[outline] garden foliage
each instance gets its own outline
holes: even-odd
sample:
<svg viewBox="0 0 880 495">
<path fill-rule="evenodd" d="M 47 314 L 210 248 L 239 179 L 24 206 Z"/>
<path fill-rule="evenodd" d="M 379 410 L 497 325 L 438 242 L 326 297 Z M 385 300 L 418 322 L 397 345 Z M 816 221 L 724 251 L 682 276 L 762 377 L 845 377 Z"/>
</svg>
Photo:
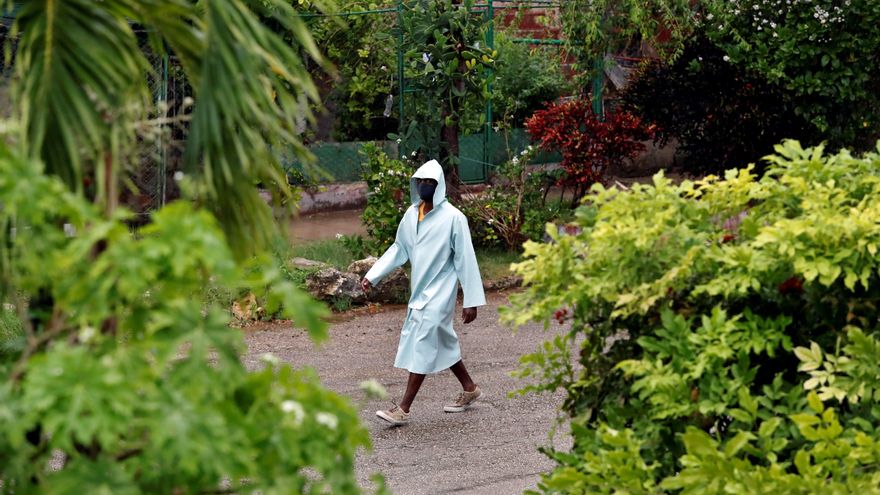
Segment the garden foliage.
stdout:
<svg viewBox="0 0 880 495">
<path fill-rule="evenodd" d="M 496 122 L 508 128 L 521 128 L 527 118 L 570 89 L 562 70 L 563 62 L 560 49 L 556 47 L 531 47 L 527 44 L 511 42 L 512 34 L 499 33 L 495 40 L 498 55 L 494 70 L 495 76 L 491 91 L 492 109 Z"/>
<path fill-rule="evenodd" d="M 810 142 L 814 131 L 807 121 L 794 114 L 790 91 L 769 82 L 761 75 L 725 60 L 725 54 L 704 36 L 696 36 L 689 40 L 681 54 L 671 62 L 652 60 L 646 63 L 629 83 L 622 96 L 623 107 L 656 127 L 655 139 L 665 145 L 669 139 L 675 139 L 684 157 L 683 168 L 694 173 L 717 173 L 727 169 L 756 163 L 784 138 L 796 138 L 803 142 Z"/>
<path fill-rule="evenodd" d="M 389 95 L 396 95 L 397 42 L 392 31 L 397 16 L 392 12 L 352 15 L 347 14 L 392 8 L 397 4 L 392 0 L 338 0 L 334 2 L 303 2 L 296 0 L 288 0 L 299 12 L 326 58 L 335 68 L 333 77 L 328 77 L 322 67 L 313 67 L 312 72 L 313 79 L 323 81 L 322 90 L 328 93 L 328 104 L 335 115 L 333 133 L 334 139 L 351 141 L 356 140 L 384 139 L 390 129 L 397 129 L 397 105 L 387 105 Z M 330 5 L 338 15 L 326 16 L 322 14 Z M 285 39 L 295 40 L 293 33 L 284 32 Z"/>
<path fill-rule="evenodd" d="M 513 322 L 557 319 L 571 324 L 571 330 L 523 358 L 520 375 L 538 378 L 527 390 L 565 390 L 574 444 L 570 452 L 548 452 L 559 465 L 539 483 L 543 493 L 719 494 L 724 493 L 875 493 L 880 483 L 880 370 L 880 257 L 880 150 L 857 158 L 844 151 L 828 156 L 821 147 L 804 149 L 794 140 L 776 147 L 763 178 L 746 168 L 675 185 L 659 173 L 651 185 L 635 185 L 630 192 L 598 186 L 577 213 L 581 233 L 561 236 L 549 228 L 550 244 L 526 243 L 525 261 L 515 267 L 527 285 L 506 315 Z"/>
<path fill-rule="evenodd" d="M 566 41 L 566 51 L 576 60 L 572 67 L 585 93 L 592 79 L 603 67 L 601 62 L 608 53 L 619 54 L 630 53 L 637 56 L 641 46 L 649 46 L 664 58 L 678 53 L 684 40 L 691 34 L 695 18 L 692 0 L 575 0 L 560 3 L 560 18 L 563 37 Z"/>
<path fill-rule="evenodd" d="M 530 168 L 530 162 L 538 150 L 531 146 L 498 168 L 492 182 L 482 193 L 463 198 L 461 208 L 470 221 L 474 242 L 481 247 L 499 247 L 511 251 L 519 250 L 526 240 L 541 240 L 544 235 L 546 223 L 552 220 L 558 220 L 561 212 L 559 202 L 547 202 L 548 189 L 557 181 L 557 173 Z"/>
<path fill-rule="evenodd" d="M 624 111 L 611 113 L 600 119 L 593 113 L 589 102 L 583 98 L 553 104 L 534 113 L 526 122 L 526 130 L 535 142 L 548 151 L 560 151 L 562 155 L 561 165 L 565 172 L 561 180 L 562 184 L 575 188 L 575 201 L 585 194 L 590 186 L 603 180 L 605 172 L 612 167 L 621 165 L 625 159 L 632 158 L 646 147 L 641 141 L 650 139 L 653 134 L 653 127 L 644 126 L 638 117 Z"/>
<path fill-rule="evenodd" d="M 362 164 L 362 176 L 367 184 L 367 204 L 362 214 L 361 219 L 372 241 L 368 251 L 374 254 L 383 252 L 394 242 L 398 226 L 411 202 L 410 191 L 410 179 L 415 170 L 406 160 L 398 160 L 388 157 L 381 148 L 372 143 L 366 143 L 362 150 L 365 160 Z"/>
<path fill-rule="evenodd" d="M 326 309 L 297 288 L 265 249 L 279 234 L 271 208 L 256 186 L 260 182 L 279 200 L 292 197 L 275 152 L 282 141 L 301 160 L 308 156 L 295 128 L 298 120 L 311 118 L 310 105 L 319 99 L 303 58 L 322 63 L 317 47 L 290 4 L 281 0 L 191 2 L 187 0 L 69 0 L 62 2 L 4 2 L 14 18 L 9 49 L 11 110 L 0 126 L 0 297 L 3 308 L 0 366 L 0 489 L 5 493 L 359 493 L 354 471 L 355 451 L 370 441 L 349 401 L 321 387 L 313 371 L 295 371 L 269 354 L 250 372 L 240 360 L 244 347 L 241 331 L 231 328 L 227 308 L 211 303 L 218 288 L 235 294 L 247 289 L 264 296 L 266 314 L 280 313 L 319 340 L 324 334 Z M 179 75 L 193 90 L 193 102 L 185 104 L 184 172 L 174 174 L 187 198 L 153 212 L 146 226 L 120 205 L 121 191 L 148 138 L 167 133 L 169 105 L 153 105 L 147 76 L 153 72 L 140 42 L 146 41 L 155 52 L 177 58 Z M 266 25 L 271 20 L 296 37 L 286 42 Z"/>
<path fill-rule="evenodd" d="M 409 86 L 417 94 L 401 138 L 408 149 L 420 149 L 423 157 L 436 158 L 443 163 L 448 180 L 457 178 L 457 170 L 454 166 L 458 156 L 458 134 L 480 130 L 484 122 L 484 115 L 477 119 L 467 119 L 473 108 L 482 109 L 489 96 L 488 89 L 494 77 L 492 70 L 498 52 L 487 47 L 484 39 L 485 19 L 473 10 L 474 0 L 428 0 L 405 4 L 401 27 L 408 50 L 405 54 L 405 73 Z"/>
<path fill-rule="evenodd" d="M 359 492 L 352 468 L 357 447 L 369 445 L 368 433 L 360 426 L 356 412 L 345 399 L 321 387 L 312 371 L 296 371 L 267 355 L 264 367 L 250 374 L 239 359 L 244 347 L 241 331 L 229 327 L 227 309 L 203 303 L 211 283 L 231 287 L 266 287 L 269 312 L 279 310 L 318 338 L 323 338 L 325 309 L 287 281 L 269 259 L 238 264 L 213 215 L 186 202 L 174 202 L 153 215 L 152 222 L 132 235 L 126 222 L 131 215 L 120 209 L 107 219 L 96 206 L 69 191 L 58 179 L 43 174 L 41 165 L 1 149 L 0 154 L 0 226 L 4 231 L 2 255 L 7 293 L 15 303 L 22 328 L 18 336 L 0 347 L 0 476 L 4 489 L 16 493 L 202 493 L 226 489 L 237 492 L 259 490 L 264 493 Z"/>
<path fill-rule="evenodd" d="M 877 48 L 880 43 L 880 4 L 874 0 L 826 0 L 804 1 L 770 0 L 706 1 L 701 29 L 728 55 L 730 62 L 760 74 L 791 92 L 794 97 L 793 110 L 837 144 L 848 143 L 867 149 L 880 137 L 880 58 Z"/>
</svg>

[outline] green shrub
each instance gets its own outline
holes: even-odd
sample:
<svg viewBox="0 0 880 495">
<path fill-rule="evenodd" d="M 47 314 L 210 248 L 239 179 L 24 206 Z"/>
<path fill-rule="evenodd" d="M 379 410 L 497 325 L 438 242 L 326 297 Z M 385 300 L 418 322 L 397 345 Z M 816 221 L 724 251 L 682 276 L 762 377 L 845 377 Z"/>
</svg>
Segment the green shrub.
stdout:
<svg viewBox="0 0 880 495">
<path fill-rule="evenodd" d="M 484 192 L 462 200 L 461 209 L 469 220 L 473 239 L 478 246 L 511 250 L 519 250 L 525 240 L 539 240 L 543 237 L 546 223 L 556 219 L 561 212 L 558 204 L 547 204 L 546 198 L 549 187 L 554 183 L 555 175 L 530 168 L 530 162 L 538 150 L 531 146 L 498 168 L 491 184 Z"/>
<path fill-rule="evenodd" d="M 377 146 L 372 143 L 366 143 L 362 151 L 366 161 L 362 164 L 362 176 L 367 184 L 367 204 L 362 215 L 362 220 L 370 237 L 376 243 L 373 254 L 380 254 L 394 242 L 398 226 L 410 204 L 410 180 L 413 170 L 406 161 L 391 159 Z"/>
<path fill-rule="evenodd" d="M 509 127 L 522 127 L 525 119 L 564 93 L 571 89 L 562 72 L 563 61 L 558 47 L 533 47 L 523 43 L 514 43 L 506 33 L 500 33 L 496 40 L 496 47 L 498 54 L 492 91 L 493 112 L 497 120 Z"/>
<path fill-rule="evenodd" d="M 846 151 L 827 157 L 821 147 L 803 150 L 796 141 L 777 146 L 763 179 L 748 168 L 675 186 L 660 173 L 651 185 L 636 185 L 628 192 L 598 187 L 576 214 L 582 231 L 571 236 L 550 232 L 552 244 L 527 243 L 523 262 L 515 267 L 528 286 L 505 315 L 517 324 L 532 320 L 571 322 L 571 331 L 523 358 L 520 375 L 538 378 L 528 391 L 564 389 L 574 442 L 571 452 L 548 452 L 559 465 L 539 483 L 543 493 L 719 494 L 724 493 L 876 493 L 880 482 L 880 279 L 880 153 L 855 158 Z"/>
<path fill-rule="evenodd" d="M 804 142 L 811 142 L 816 134 L 806 120 L 797 116 L 792 109 L 792 93 L 777 85 L 769 83 L 761 75 L 747 72 L 744 68 L 726 61 L 724 53 L 703 36 L 696 36 L 687 42 L 681 55 L 671 62 L 651 61 L 643 66 L 622 95 L 622 106 L 658 129 L 654 139 L 664 144 L 671 138 L 678 140 L 678 149 L 684 153 L 683 168 L 695 174 L 715 173 L 757 162 L 784 138 L 796 138 Z"/>
<path fill-rule="evenodd" d="M 106 219 L 98 206 L 68 190 L 57 178 L 44 175 L 38 162 L 22 160 L 0 147 L 0 224 L 5 234 L 9 225 L 28 226 L 1 240 L 5 285 L 14 288 L 28 317 L 20 323 L 27 338 L 24 347 L 0 354 L 0 478 L 5 492 L 26 493 L 202 493 L 259 491 L 263 493 L 359 493 L 353 469 L 355 452 L 370 441 L 349 401 L 321 387 L 313 371 L 296 371 L 267 354 L 265 368 L 250 373 L 239 360 L 244 344 L 240 331 L 230 328 L 226 309 L 206 303 L 207 287 L 265 288 L 267 311 L 278 311 L 317 338 L 324 337 L 326 310 L 285 279 L 269 257 L 238 263 L 214 216 L 188 202 L 174 202 L 152 215 L 152 223 L 132 233 L 126 223 L 130 215 L 121 209 Z M 64 223 L 74 226 L 77 236 L 65 235 Z"/>
</svg>

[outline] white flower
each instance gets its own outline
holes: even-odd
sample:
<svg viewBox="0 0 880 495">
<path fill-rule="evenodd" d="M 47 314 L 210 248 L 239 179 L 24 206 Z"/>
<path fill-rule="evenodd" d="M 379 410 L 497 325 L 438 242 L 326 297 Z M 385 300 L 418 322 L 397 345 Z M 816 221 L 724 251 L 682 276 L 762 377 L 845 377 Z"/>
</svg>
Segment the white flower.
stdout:
<svg viewBox="0 0 880 495">
<path fill-rule="evenodd" d="M 388 68 L 384 65 L 382 65 L 380 69 L 383 71 L 386 71 L 387 69 Z"/>
<path fill-rule="evenodd" d="M 78 335 L 79 340 L 83 343 L 87 343 L 92 340 L 97 333 L 96 329 L 90 326 L 86 326 L 81 328 Z"/>
<path fill-rule="evenodd" d="M 397 144 L 400 144 L 402 141 L 399 137 L 396 141 Z"/>
<path fill-rule="evenodd" d="M 725 62 L 729 62 L 730 61 L 730 57 L 728 55 L 724 55 L 723 58 L 723 59 Z"/>
<path fill-rule="evenodd" d="M 707 13 L 706 19 L 711 21 L 714 17 L 715 16 L 711 13 L 709 13 L 708 15 Z"/>
<path fill-rule="evenodd" d="M 302 421 L 305 415 L 305 411 L 301 404 L 296 401 L 290 400 L 286 400 L 281 403 L 280 407 L 283 412 L 289 414 L 293 415 L 293 419 L 295 424 L 299 425 Z"/>
<path fill-rule="evenodd" d="M 173 178 L 176 182 L 180 182 L 184 177 L 184 173 L 181 171 L 176 171 L 173 176 Z"/>
<path fill-rule="evenodd" d="M 334 415 L 330 413 L 326 412 L 320 412 L 316 414 L 315 418 L 318 423 L 330 429 L 336 430 L 338 423 L 338 418 Z"/>
<path fill-rule="evenodd" d="M 517 165 L 519 162 L 519 161 L 518 157 L 513 157 L 511 161 L 511 162 L 513 165 Z"/>
<path fill-rule="evenodd" d="M 337 240 L 340 240 L 344 238 L 343 234 L 339 233 L 337 233 L 335 237 L 336 237 Z"/>
<path fill-rule="evenodd" d="M 415 151 L 414 150 L 411 154 L 412 157 L 416 157 L 417 152 Z"/>
<path fill-rule="evenodd" d="M 430 60 L 430 55 L 427 53 L 423 53 L 423 59 L 424 63 L 428 63 Z"/>
<path fill-rule="evenodd" d="M 264 362 L 271 365 L 276 365 L 280 363 L 280 359 L 272 353 L 266 353 L 260 354 L 259 359 Z"/>
</svg>

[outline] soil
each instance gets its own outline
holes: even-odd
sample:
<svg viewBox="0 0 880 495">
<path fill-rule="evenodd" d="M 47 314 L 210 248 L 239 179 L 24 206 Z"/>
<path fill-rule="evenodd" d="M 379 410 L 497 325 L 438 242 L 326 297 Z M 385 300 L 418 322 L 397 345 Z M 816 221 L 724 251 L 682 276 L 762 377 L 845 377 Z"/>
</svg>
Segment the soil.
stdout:
<svg viewBox="0 0 880 495">
<path fill-rule="evenodd" d="M 367 399 L 359 387 L 360 382 L 373 378 L 385 386 L 392 398 L 401 398 L 408 372 L 392 367 L 400 330 L 406 311 L 405 306 L 370 306 L 336 317 L 329 330 L 330 340 L 316 347 L 303 332 L 280 322 L 247 328 L 246 339 L 249 350 L 244 359 L 247 366 L 254 368 L 261 366 L 258 356 L 268 351 L 297 367 L 310 366 L 316 370 L 325 386 L 351 399 L 372 437 L 372 452 L 360 452 L 357 459 L 357 475 L 362 486 L 369 487 L 371 474 L 378 472 L 383 474 L 392 493 L 400 495 L 443 494 L 514 494 L 536 486 L 542 473 L 552 469 L 553 463 L 537 449 L 543 445 L 566 449 L 571 447 L 566 425 L 560 426 L 558 434 L 551 438 L 549 434 L 556 424 L 562 393 L 509 397 L 509 394 L 528 383 L 509 375 L 517 368 L 520 356 L 533 351 L 544 341 L 567 329 L 555 324 L 546 332 L 542 325 L 530 324 L 515 332 L 499 322 L 498 308 L 508 302 L 505 293 L 488 294 L 488 305 L 480 308 L 477 320 L 466 326 L 461 325 L 457 310 L 456 326 L 461 342 L 464 361 L 474 379 L 484 392 L 484 397 L 466 412 L 457 414 L 444 413 L 441 406 L 457 397 L 460 387 L 452 373 L 446 371 L 427 378 L 411 410 L 411 424 L 393 428 L 375 416 L 375 410 L 390 408 L 391 400 Z"/>
</svg>

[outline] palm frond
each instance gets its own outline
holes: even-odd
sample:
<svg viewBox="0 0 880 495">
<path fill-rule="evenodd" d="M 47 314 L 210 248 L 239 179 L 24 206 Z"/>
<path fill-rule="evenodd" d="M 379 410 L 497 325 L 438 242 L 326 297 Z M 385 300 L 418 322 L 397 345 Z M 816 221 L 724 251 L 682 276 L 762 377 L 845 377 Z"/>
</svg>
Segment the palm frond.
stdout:
<svg viewBox="0 0 880 495">
<path fill-rule="evenodd" d="M 323 60 L 307 29 L 287 4 L 273 0 L 269 3 L 277 18 L 295 35 L 299 43 L 291 47 L 276 33 L 267 28 L 243 1 L 236 0 L 210 0 L 202 3 L 206 49 L 195 78 L 195 104 L 184 160 L 190 170 L 198 172 L 203 178 L 209 204 L 226 229 L 230 242 L 238 253 L 247 253 L 249 245 L 268 245 L 273 230 L 267 228 L 272 222 L 271 210 L 255 189 L 257 182 L 271 189 L 276 197 L 287 195 L 287 183 L 279 162 L 278 153 L 281 146 L 303 159 L 309 156 L 297 132 L 296 120 L 313 120 L 310 106 L 320 100 L 317 90 L 311 79 L 299 50 L 316 60 Z"/>
<path fill-rule="evenodd" d="M 10 34 L 18 37 L 14 68 L 13 96 L 15 103 L 15 116 L 20 122 L 18 144 L 27 156 L 42 158 L 48 172 L 58 175 L 74 190 L 81 191 L 83 175 L 91 170 L 98 172 L 106 169 L 95 165 L 110 162 L 113 168 L 118 168 L 117 158 L 111 155 L 111 137 L 116 129 L 125 128 L 132 115 L 143 109 L 148 95 L 145 78 L 149 67 L 138 46 L 136 37 L 128 22 L 130 2 L 109 0 L 98 2 L 91 0 L 34 0 L 21 4 Z"/>
<path fill-rule="evenodd" d="M 201 0 L 35 0 L 24 3 L 16 13 L 13 35 L 18 36 L 13 91 L 20 128 L 18 143 L 25 155 L 43 159 L 47 172 L 59 175 L 73 190 L 82 191 L 82 176 L 92 175 L 105 186 L 98 189 L 110 196 L 126 156 L 124 148 L 137 142 L 133 124 L 149 110 L 147 75 L 151 69 L 131 25 L 143 26 L 154 50 L 174 53 L 194 91 L 195 101 L 184 153 L 184 164 L 197 180 L 200 199 L 217 215 L 238 255 L 250 253 L 253 247 L 265 246 L 275 232 L 271 207 L 261 198 L 257 184 L 270 188 L 276 198 L 289 194 L 278 156 L 282 150 L 302 160 L 310 157 L 299 135 L 298 122 L 313 121 L 311 108 L 319 103 L 319 95 L 306 66 L 304 56 L 326 66 L 304 23 L 285 0 Z M 268 16 L 292 35 L 293 43 L 287 43 L 260 20 Z"/>
</svg>

